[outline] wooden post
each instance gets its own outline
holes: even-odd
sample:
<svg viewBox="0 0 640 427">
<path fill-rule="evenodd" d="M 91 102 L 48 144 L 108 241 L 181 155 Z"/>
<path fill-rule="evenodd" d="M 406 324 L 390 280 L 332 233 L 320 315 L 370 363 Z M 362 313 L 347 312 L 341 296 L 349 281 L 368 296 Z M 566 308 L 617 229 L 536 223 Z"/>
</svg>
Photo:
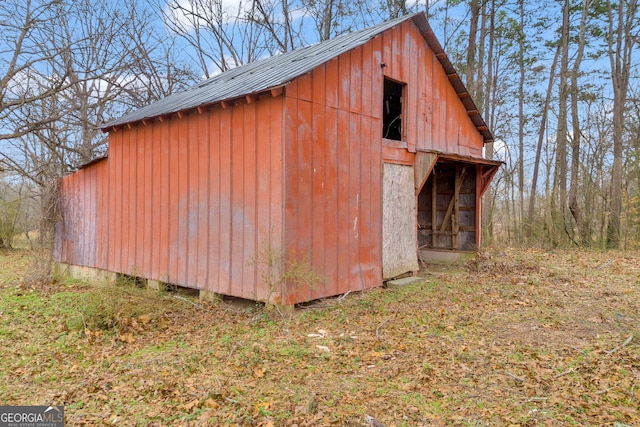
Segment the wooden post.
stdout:
<svg viewBox="0 0 640 427">
<path fill-rule="evenodd" d="M 437 229 L 437 188 L 435 167 L 433 171 L 432 190 L 432 247 L 435 248 L 438 246 Z"/>
</svg>

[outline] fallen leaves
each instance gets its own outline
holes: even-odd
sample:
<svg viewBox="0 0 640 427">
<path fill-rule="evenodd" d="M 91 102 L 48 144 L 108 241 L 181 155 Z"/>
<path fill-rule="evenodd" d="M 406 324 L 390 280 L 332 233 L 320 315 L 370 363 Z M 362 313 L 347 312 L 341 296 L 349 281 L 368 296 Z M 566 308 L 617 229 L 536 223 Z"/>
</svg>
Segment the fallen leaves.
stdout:
<svg viewBox="0 0 640 427">
<path fill-rule="evenodd" d="M 629 253 L 552 252 L 507 249 L 482 257 L 466 270 L 454 266 L 433 268 L 428 283 L 351 294 L 334 304 L 330 299 L 322 308 L 298 310 L 288 319 L 217 304 L 204 311 L 189 304 L 150 314 L 132 311 L 126 316 L 116 311 L 119 330 L 102 329 L 80 323 L 79 329 L 60 327 L 68 315 L 81 320 L 77 313 L 61 311 L 54 303 L 75 302 L 68 289 L 49 287 L 46 292 L 2 287 L 0 339 L 6 350 L 0 364 L 3 379 L 0 391 L 7 404 L 28 404 L 33 396 L 50 396 L 51 402 L 64 404 L 70 425 L 98 425 L 110 421 L 118 425 L 197 426 L 201 425 L 276 426 L 364 425 L 366 415 L 387 426 L 491 425 L 640 424 L 636 410 L 640 397 L 640 348 L 638 344 L 640 255 Z M 129 302 L 125 293 L 117 308 Z"/>
</svg>

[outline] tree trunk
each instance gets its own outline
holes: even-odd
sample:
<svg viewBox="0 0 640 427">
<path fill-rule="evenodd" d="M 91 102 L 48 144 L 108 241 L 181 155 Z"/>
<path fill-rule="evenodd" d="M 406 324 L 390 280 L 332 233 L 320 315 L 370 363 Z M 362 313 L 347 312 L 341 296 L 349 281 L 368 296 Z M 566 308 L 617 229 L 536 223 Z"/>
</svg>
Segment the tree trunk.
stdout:
<svg viewBox="0 0 640 427">
<path fill-rule="evenodd" d="M 625 107 L 628 89 L 631 60 L 635 36 L 631 34 L 631 29 L 634 23 L 637 6 L 637 0 L 619 1 L 615 16 L 611 1 L 607 0 L 609 29 L 608 34 L 608 51 L 611 67 L 611 76 L 614 95 L 613 104 L 613 164 L 611 174 L 611 215 L 607 228 L 607 247 L 612 248 L 620 247 L 621 229 L 623 148 L 624 117 Z M 614 29 L 614 20 L 617 20 L 617 28 Z"/>
<path fill-rule="evenodd" d="M 490 10 L 488 10 L 489 20 L 489 27 L 488 31 L 489 37 L 486 62 L 487 66 L 487 75 L 486 79 L 483 83 L 484 105 L 483 112 L 490 127 L 492 126 L 493 122 L 491 103 L 494 89 L 495 91 L 493 77 L 493 55 L 495 27 L 495 0 L 490 0 Z M 492 219 L 494 197 L 493 196 L 493 189 L 489 188 L 486 192 L 484 198 L 482 216 L 482 223 L 486 228 L 486 234 L 491 240 L 493 237 L 493 217 Z M 485 157 L 489 159 L 493 159 L 494 142 L 485 144 Z"/>
<path fill-rule="evenodd" d="M 519 208 L 518 217 L 522 223 L 524 212 L 524 135 L 525 127 L 524 104 L 525 68 L 524 56 L 525 46 L 524 23 L 524 0 L 519 0 L 519 23 L 520 27 L 518 37 L 518 44 L 519 46 L 518 55 L 519 77 L 518 88 L 518 168 L 517 172 L 518 176 L 518 194 Z M 522 233 L 518 231 L 518 240 L 522 239 Z M 533 193 L 531 196 L 534 197 Z"/>
<path fill-rule="evenodd" d="M 542 111 L 535 158 L 534 163 L 533 173 L 526 226 L 526 232 L 527 238 L 532 238 L 533 226 L 535 220 L 535 202 L 537 191 L 537 187 L 538 177 L 541 160 L 542 150 L 546 129 L 548 113 L 555 77 L 555 71 L 561 51 L 561 46 L 557 47 L 553 62 L 550 68 L 550 73 L 546 96 Z"/>
<path fill-rule="evenodd" d="M 578 101 L 579 94 L 578 77 L 583 56 L 585 43 L 586 22 L 588 15 L 589 0 L 584 0 L 581 17 L 576 57 L 571 74 L 571 99 L 572 121 L 572 132 L 573 136 L 571 144 L 572 152 L 572 157 L 569 194 L 569 201 L 568 206 L 576 225 L 577 234 L 580 244 L 584 245 L 588 244 L 588 237 L 585 229 L 583 213 L 577 200 L 579 180 L 581 133 L 579 118 Z"/>
<path fill-rule="evenodd" d="M 476 43 L 477 37 L 480 6 L 479 0 L 471 0 L 470 7 L 471 14 L 469 32 L 466 63 L 466 86 L 473 99 L 476 99 L 477 92 L 475 80 L 477 59 L 476 61 Z"/>
<path fill-rule="evenodd" d="M 567 199 L 567 145 L 568 123 L 567 119 L 568 113 L 568 88 L 567 84 L 569 53 L 569 0 L 564 0 L 563 12 L 561 42 L 561 61 L 559 79 L 558 121 L 556 139 L 556 153 L 555 170 L 552 190 L 551 201 L 552 226 L 553 234 L 558 237 L 563 234 L 566 224 L 566 220 L 565 216 Z"/>
</svg>

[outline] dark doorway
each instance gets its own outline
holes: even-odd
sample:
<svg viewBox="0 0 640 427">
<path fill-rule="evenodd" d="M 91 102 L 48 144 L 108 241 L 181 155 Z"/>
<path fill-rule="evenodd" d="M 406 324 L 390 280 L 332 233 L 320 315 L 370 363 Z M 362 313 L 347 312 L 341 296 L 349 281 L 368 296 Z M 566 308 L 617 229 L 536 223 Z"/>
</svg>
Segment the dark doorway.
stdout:
<svg viewBox="0 0 640 427">
<path fill-rule="evenodd" d="M 472 250 L 476 249 L 476 202 L 477 198 L 476 185 L 476 166 L 471 164 L 456 162 L 444 162 L 438 161 L 435 165 L 420 193 L 418 199 L 418 244 L 421 249 Z"/>
</svg>

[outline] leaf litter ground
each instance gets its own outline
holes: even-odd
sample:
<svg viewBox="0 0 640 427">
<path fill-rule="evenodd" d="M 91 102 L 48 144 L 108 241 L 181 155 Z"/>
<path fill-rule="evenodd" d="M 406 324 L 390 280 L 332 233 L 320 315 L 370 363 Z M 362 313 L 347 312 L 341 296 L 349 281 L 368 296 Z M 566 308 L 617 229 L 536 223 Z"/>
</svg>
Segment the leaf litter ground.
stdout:
<svg viewBox="0 0 640 427">
<path fill-rule="evenodd" d="M 0 252 L 0 380 L 0 399 L 4 405 L 64 404 L 68 425 L 175 426 L 224 425 L 281 426 L 367 426 L 376 421 L 385 426 L 610 425 L 619 427 L 640 425 L 640 253 L 630 252 L 554 251 L 505 249 L 480 253 L 466 265 L 428 266 L 423 272 L 426 281 L 399 288 L 381 288 L 317 302 L 284 315 L 253 303 L 233 301 L 206 303 L 183 296 L 137 289 L 133 286 L 110 286 L 69 280 L 33 286 L 19 280 L 30 269 L 22 251 Z"/>
</svg>

